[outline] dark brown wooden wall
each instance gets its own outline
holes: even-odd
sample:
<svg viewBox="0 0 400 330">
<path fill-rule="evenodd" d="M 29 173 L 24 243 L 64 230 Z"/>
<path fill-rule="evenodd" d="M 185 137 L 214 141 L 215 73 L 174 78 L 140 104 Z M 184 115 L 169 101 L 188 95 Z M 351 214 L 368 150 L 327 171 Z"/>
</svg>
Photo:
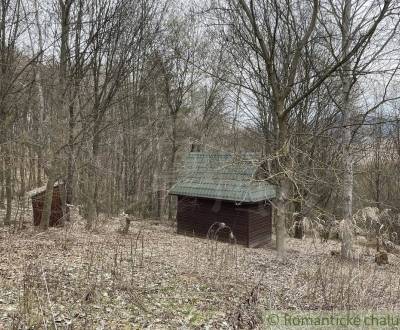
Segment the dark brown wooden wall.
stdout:
<svg viewBox="0 0 400 330">
<path fill-rule="evenodd" d="M 234 234 L 238 244 L 254 247 L 268 243 L 271 238 L 272 227 L 271 210 L 270 205 L 258 204 L 245 204 L 237 205 L 233 202 L 182 196 L 178 196 L 177 225 L 177 229 L 178 233 L 203 237 L 205 238 L 211 226 L 216 222 L 223 222 L 231 228 Z M 221 232 L 220 239 L 228 239 Z M 226 235 L 229 232 L 225 231 Z"/>
<path fill-rule="evenodd" d="M 52 226 L 60 225 L 60 220 L 63 216 L 59 187 L 54 187 L 53 192 L 51 211 L 49 225 Z M 44 205 L 45 191 L 37 195 L 32 197 L 32 204 L 34 221 L 34 225 L 37 226 L 39 225 L 41 220 L 43 207 Z"/>
<path fill-rule="evenodd" d="M 249 214 L 249 247 L 256 247 L 264 245 L 271 241 L 272 233 L 272 209 L 270 204 L 265 205 L 264 203 L 256 205 L 248 210 Z"/>
</svg>

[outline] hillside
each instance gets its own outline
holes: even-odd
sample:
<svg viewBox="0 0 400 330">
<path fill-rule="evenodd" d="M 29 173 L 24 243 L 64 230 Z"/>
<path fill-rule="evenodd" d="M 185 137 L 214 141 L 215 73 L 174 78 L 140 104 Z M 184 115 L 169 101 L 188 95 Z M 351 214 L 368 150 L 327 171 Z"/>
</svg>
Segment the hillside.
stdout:
<svg viewBox="0 0 400 330">
<path fill-rule="evenodd" d="M 358 260 L 351 263 L 343 261 L 331 256 L 330 251 L 340 248 L 336 241 L 322 244 L 319 239 L 288 240 L 288 256 L 285 261 L 281 261 L 272 247 L 253 249 L 174 234 L 176 229 L 171 225 L 159 224 L 151 220 L 134 222 L 128 235 L 117 233 L 122 223 L 118 218 L 107 219 L 102 216 L 100 230 L 86 233 L 81 217 L 74 212 L 71 223 L 63 228 L 52 228 L 45 232 L 39 232 L 29 225 L 25 228 L 14 233 L 5 228 L 0 228 L 0 329 L 54 328 L 65 329 L 197 328 L 243 328 L 262 327 L 260 318 L 267 310 L 282 309 L 301 309 L 305 310 L 328 309 L 391 309 L 400 307 L 399 268 L 399 259 L 391 254 L 389 265 L 377 266 L 373 261 L 373 251 L 358 247 Z"/>
</svg>

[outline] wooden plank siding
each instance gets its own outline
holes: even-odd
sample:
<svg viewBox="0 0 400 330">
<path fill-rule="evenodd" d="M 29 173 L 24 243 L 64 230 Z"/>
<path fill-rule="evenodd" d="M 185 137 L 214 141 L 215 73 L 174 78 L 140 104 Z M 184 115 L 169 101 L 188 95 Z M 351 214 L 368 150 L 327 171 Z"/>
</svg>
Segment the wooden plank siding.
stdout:
<svg viewBox="0 0 400 330">
<path fill-rule="evenodd" d="M 49 226 L 56 226 L 62 224 L 60 220 L 63 218 L 63 214 L 61 198 L 60 193 L 60 187 L 58 186 L 53 188 L 53 194 L 52 199 L 51 212 L 49 222 Z M 45 191 L 44 191 L 32 197 L 33 218 L 35 226 L 39 226 L 41 220 L 43 208 L 44 207 Z"/>
<path fill-rule="evenodd" d="M 272 210 L 270 204 L 259 203 L 261 204 L 255 205 L 249 211 L 249 247 L 256 247 L 264 245 L 271 241 L 272 233 Z"/>
<path fill-rule="evenodd" d="M 217 222 L 222 222 L 229 226 L 234 234 L 238 244 L 244 245 L 250 247 L 256 247 L 268 243 L 271 238 L 272 227 L 271 210 L 270 205 L 264 205 L 264 203 L 252 204 L 235 204 L 235 202 L 182 196 L 178 196 L 177 221 L 177 232 L 181 234 L 192 235 L 202 237 L 206 237 L 209 230 L 212 225 Z M 228 240 L 229 231 L 223 230 L 218 238 L 222 240 Z"/>
</svg>

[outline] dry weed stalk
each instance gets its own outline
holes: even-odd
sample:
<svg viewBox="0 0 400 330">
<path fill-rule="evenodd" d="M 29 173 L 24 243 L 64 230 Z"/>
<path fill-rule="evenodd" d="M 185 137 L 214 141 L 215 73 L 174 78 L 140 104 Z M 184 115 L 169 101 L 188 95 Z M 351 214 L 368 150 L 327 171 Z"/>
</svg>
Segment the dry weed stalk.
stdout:
<svg viewBox="0 0 400 330">
<path fill-rule="evenodd" d="M 49 316 L 55 330 L 58 328 L 55 320 L 55 316 L 49 290 L 48 283 L 43 265 L 38 266 L 36 261 L 24 265 L 24 271 L 22 281 L 22 291 L 19 300 L 19 311 L 13 321 L 12 329 L 20 329 L 42 327 L 45 329 L 49 329 L 48 320 Z"/>
<path fill-rule="evenodd" d="M 239 305 L 235 309 L 232 314 L 228 318 L 230 325 L 234 329 L 254 329 L 258 328 L 262 325 L 263 319 L 258 306 L 259 302 L 260 290 L 261 292 L 260 282 L 254 287 L 252 288 L 248 294 L 244 297 Z"/>
<path fill-rule="evenodd" d="M 215 270 L 217 275 L 219 276 L 225 273 L 229 273 L 231 269 L 232 270 L 237 269 L 238 265 L 238 251 L 236 238 L 233 233 L 230 227 L 222 222 L 216 222 L 210 226 L 207 235 L 207 254 L 209 265 Z M 224 243 L 220 242 L 221 234 L 227 235 L 228 239 L 228 243 Z"/>
<path fill-rule="evenodd" d="M 347 262 L 334 258 L 328 258 L 321 261 L 316 269 L 305 273 L 302 280 L 307 282 L 306 293 L 306 298 L 311 301 L 316 309 L 329 310 L 359 310 L 383 308 L 391 308 L 398 305 L 398 301 L 400 297 L 399 280 L 395 283 L 391 277 L 383 276 L 376 266 L 372 270 L 370 265 L 363 265 L 359 263 Z M 381 304 L 384 296 L 384 306 Z"/>
</svg>

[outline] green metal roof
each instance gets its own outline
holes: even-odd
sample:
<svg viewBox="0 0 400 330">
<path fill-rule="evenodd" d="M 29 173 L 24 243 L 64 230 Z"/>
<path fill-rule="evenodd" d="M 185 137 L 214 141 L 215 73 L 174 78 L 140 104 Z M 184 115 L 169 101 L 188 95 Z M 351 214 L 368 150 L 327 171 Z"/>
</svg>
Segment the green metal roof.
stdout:
<svg viewBox="0 0 400 330">
<path fill-rule="evenodd" d="M 180 173 L 176 183 L 169 191 L 170 194 L 197 197 L 235 201 L 236 202 L 257 202 L 271 199 L 276 196 L 275 186 L 265 181 L 255 180 L 255 174 L 259 166 L 259 162 L 255 161 L 250 155 L 243 155 L 239 158 L 235 158 L 232 154 L 210 154 L 199 152 L 191 152 L 186 156 L 183 168 Z"/>
</svg>

